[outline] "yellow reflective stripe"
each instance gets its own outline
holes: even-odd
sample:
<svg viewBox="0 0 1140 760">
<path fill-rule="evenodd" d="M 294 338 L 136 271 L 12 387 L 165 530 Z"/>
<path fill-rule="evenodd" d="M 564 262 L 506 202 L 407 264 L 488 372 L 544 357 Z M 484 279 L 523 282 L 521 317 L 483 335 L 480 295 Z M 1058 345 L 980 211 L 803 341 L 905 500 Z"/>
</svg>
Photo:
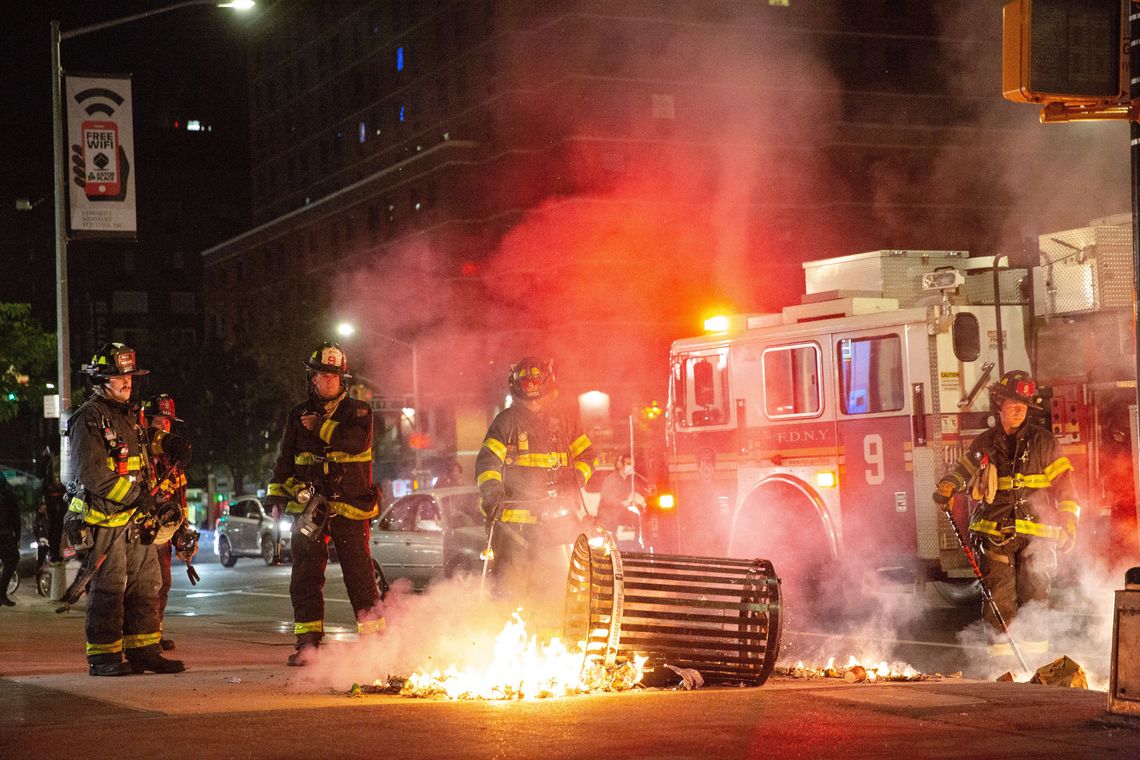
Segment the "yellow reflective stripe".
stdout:
<svg viewBox="0 0 1140 760">
<path fill-rule="evenodd" d="M 291 496 L 290 492 L 286 490 L 285 486 L 279 483 L 269 483 L 267 490 L 267 496 Z"/>
<path fill-rule="evenodd" d="M 137 456 L 132 456 L 127 458 L 127 467 L 128 471 L 138 471 L 142 469 L 142 459 Z M 111 471 L 115 471 L 117 468 L 113 457 L 107 457 L 107 466 Z"/>
<path fill-rule="evenodd" d="M 506 522 L 530 524 L 536 524 L 539 520 L 531 511 L 524 509 L 507 509 L 503 511 L 501 518 L 502 522 Z"/>
<path fill-rule="evenodd" d="M 588 448 L 591 444 L 590 439 L 585 434 L 581 434 L 570 446 L 570 452 L 571 456 L 576 457 Z"/>
<path fill-rule="evenodd" d="M 1060 500 L 1058 507 L 1058 511 L 1071 513 L 1078 519 L 1080 518 L 1081 508 L 1077 502 L 1069 500 Z"/>
<path fill-rule="evenodd" d="M 384 618 L 379 618 L 374 620 L 358 621 L 357 626 L 357 630 L 358 634 L 376 634 L 386 629 L 386 623 Z"/>
<path fill-rule="evenodd" d="M 323 633 L 323 620 L 316 620 L 318 621 L 300 622 L 295 622 L 294 629 L 295 636 L 300 634 L 319 632 Z"/>
<path fill-rule="evenodd" d="M 294 501 L 289 501 L 286 506 L 286 513 L 290 513 L 295 514 L 303 512 L 305 507 L 298 502 Z"/>
<path fill-rule="evenodd" d="M 96 644 L 89 642 L 86 643 L 86 654 L 89 656 L 94 655 L 116 653 L 122 652 L 123 648 L 123 638 L 108 644 Z"/>
<path fill-rule="evenodd" d="M 1032 640 L 1022 639 L 1020 645 L 1024 652 L 1032 654 L 1044 654 L 1048 652 L 1049 648 L 1049 640 Z"/>
<path fill-rule="evenodd" d="M 1034 536 L 1048 538 L 1057 538 L 1059 534 L 1059 529 L 1053 526 L 1020 519 L 1016 519 L 1014 525 L 1016 534 L 1026 536 Z M 969 529 L 976 532 L 999 537 L 1003 536 L 995 521 L 980 519 L 970 524 Z"/>
<path fill-rule="evenodd" d="M 1052 463 L 1044 468 L 1044 473 L 1047 478 L 1051 482 L 1064 472 L 1074 470 L 1067 457 L 1061 456 Z"/>
<path fill-rule="evenodd" d="M 986 650 L 988 656 L 992 657 L 1013 656 L 1012 644 L 1006 642 L 987 645 Z"/>
<path fill-rule="evenodd" d="M 372 450 L 370 448 L 356 455 L 338 451 L 330 452 L 324 457 L 328 462 L 335 463 L 368 462 L 372 460 Z M 312 465 L 318 463 L 315 454 L 311 452 L 302 452 L 295 455 L 294 462 L 298 465 Z"/>
<path fill-rule="evenodd" d="M 1015 528 L 1017 533 L 1023 535 L 1029 535 L 1047 538 L 1057 538 L 1060 531 L 1055 526 L 1032 522 L 1027 520 L 1017 519 L 1015 522 Z"/>
<path fill-rule="evenodd" d="M 319 431 L 318 437 L 326 443 L 330 443 L 333 432 L 339 424 L 339 422 L 329 419 L 323 423 Z"/>
<path fill-rule="evenodd" d="M 86 506 L 85 502 L 82 498 L 75 496 L 70 501 L 68 509 L 69 512 L 83 512 Z"/>
<path fill-rule="evenodd" d="M 1005 491 L 1013 490 L 1017 488 L 1046 488 L 1051 485 L 1051 481 L 1046 475 L 1040 474 L 1027 475 L 1019 474 L 1012 478 L 1008 477 L 998 477 L 998 491 Z"/>
<path fill-rule="evenodd" d="M 119 477 L 116 482 L 109 492 L 107 496 L 109 500 L 121 503 L 130 491 L 132 484 L 131 480 L 123 477 Z"/>
<path fill-rule="evenodd" d="M 147 646 L 159 644 L 161 637 L 160 632 L 155 632 L 148 634 L 125 635 L 122 642 L 125 649 L 135 649 Z"/>
<path fill-rule="evenodd" d="M 353 520 L 361 520 L 370 519 L 378 515 L 379 511 L 378 506 L 374 504 L 369 510 L 365 511 L 345 502 L 335 501 L 329 501 L 330 509 L 335 513 Z"/>
<path fill-rule="evenodd" d="M 536 453 L 520 454 L 515 463 L 520 466 L 527 467 L 533 467 L 550 469 L 567 463 L 567 457 L 565 453 L 553 452 L 551 453 Z"/>
<path fill-rule="evenodd" d="M 477 475 L 477 486 L 489 480 L 495 480 L 502 481 L 503 479 L 502 474 L 495 470 L 488 470 Z"/>
<path fill-rule="evenodd" d="M 587 482 L 590 478 L 593 471 L 589 464 L 582 462 L 576 462 L 575 466 L 578 471 L 582 473 Z"/>
<path fill-rule="evenodd" d="M 85 504 L 84 521 L 89 524 L 95 525 L 101 527 L 120 527 L 126 524 L 130 519 L 135 510 L 124 510 L 119 512 L 108 514 L 93 508 Z"/>
<path fill-rule="evenodd" d="M 997 525 L 996 521 L 978 519 L 973 522 L 968 526 L 970 531 L 1001 537 L 1001 533 L 997 529 Z"/>
<path fill-rule="evenodd" d="M 505 460 L 506 452 L 506 446 L 500 441 L 494 438 L 487 437 L 483 442 L 483 446 L 489 450 L 501 461 Z"/>
</svg>

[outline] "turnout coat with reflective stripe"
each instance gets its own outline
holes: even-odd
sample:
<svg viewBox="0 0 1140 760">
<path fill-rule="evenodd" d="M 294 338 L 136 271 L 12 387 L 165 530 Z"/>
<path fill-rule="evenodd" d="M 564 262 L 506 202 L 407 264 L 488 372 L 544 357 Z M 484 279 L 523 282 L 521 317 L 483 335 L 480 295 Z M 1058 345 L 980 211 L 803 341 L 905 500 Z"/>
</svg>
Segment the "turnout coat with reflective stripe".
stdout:
<svg viewBox="0 0 1140 760">
<path fill-rule="evenodd" d="M 147 441 L 146 432 L 138 423 L 138 419 L 128 405 L 116 403 L 96 396 L 84 403 L 68 421 L 70 468 L 76 481 L 73 485 L 74 497 L 69 509 L 83 512 L 85 521 L 90 524 L 111 527 L 125 525 L 130 518 L 134 501 L 150 490 L 153 475 L 146 449 Z M 113 453 L 109 447 L 104 432 L 104 424 L 108 425 L 114 433 L 128 448 L 125 472 L 119 472 Z"/>
<path fill-rule="evenodd" d="M 584 484 L 593 474 L 594 450 L 589 439 L 581 430 L 577 418 L 558 405 L 550 409 L 531 410 L 521 403 L 517 403 L 499 413 L 491 423 L 476 460 L 476 477 L 484 504 L 494 504 L 504 499 L 508 502 L 503 515 L 504 522 L 536 522 L 539 515 L 526 508 L 525 502 L 549 499 L 552 481 L 564 494 L 577 485 L 574 472 Z"/>
<path fill-rule="evenodd" d="M 1016 534 L 1056 539 L 1058 535 L 1057 516 L 1059 512 L 1068 512 L 1079 518 L 1080 511 L 1072 466 L 1049 430 L 1027 422 L 1011 435 L 1007 435 L 996 425 L 977 436 L 966 453 L 942 480 L 951 483 L 956 491 L 963 490 L 977 471 L 983 456 L 988 456 L 990 463 L 997 468 L 997 492 L 992 504 L 981 504 L 970 525 L 971 530 L 988 536 L 1001 537 L 1003 525 L 1012 527 Z"/>
<path fill-rule="evenodd" d="M 372 478 L 373 413 L 368 403 L 345 396 L 330 413 L 325 413 L 314 432 L 306 429 L 301 421 L 302 415 L 311 412 L 322 413 L 307 401 L 297 405 L 288 413 L 280 450 L 267 491 L 269 496 L 286 496 L 289 500 L 287 512 L 300 512 L 304 507 L 293 499 L 303 482 L 319 483 L 321 492 L 328 500 L 334 513 L 353 519 L 369 519 L 379 514 Z"/>
</svg>

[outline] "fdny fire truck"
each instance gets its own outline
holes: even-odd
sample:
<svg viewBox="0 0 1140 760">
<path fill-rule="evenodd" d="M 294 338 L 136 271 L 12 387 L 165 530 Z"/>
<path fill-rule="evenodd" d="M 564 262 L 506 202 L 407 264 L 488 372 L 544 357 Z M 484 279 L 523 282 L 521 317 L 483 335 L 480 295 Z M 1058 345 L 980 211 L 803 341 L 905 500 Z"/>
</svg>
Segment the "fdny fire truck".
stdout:
<svg viewBox="0 0 1140 760">
<path fill-rule="evenodd" d="M 708 333 L 672 343 L 666 423 L 666 459 L 674 493 L 680 550 L 767 557 L 788 573 L 826 583 L 826 567 L 856 566 L 869 584 L 914 590 L 955 603 L 977 593 L 947 518 L 930 499 L 937 480 L 976 435 L 992 423 L 988 387 L 1007 369 L 1030 369 L 1052 386 L 1042 422 L 1052 426 L 1083 480 L 1086 517 L 1104 514 L 1106 500 L 1129 502 L 1135 519 L 1130 465 L 1122 476 L 1103 449 L 1119 452 L 1122 418 L 1126 452 L 1134 446 L 1128 404 L 1134 396 L 1134 347 L 1120 341 L 1131 330 L 1130 227 L 1104 222 L 1041 238 L 1040 262 L 969 257 L 962 251 L 883 250 L 804 263 L 806 290 L 801 303 L 776 313 L 735 315 L 706 325 Z M 1110 469 L 1125 480 L 1124 495 L 1099 493 L 1094 485 Z M 1111 424 L 1103 412 L 1116 409 Z"/>
</svg>

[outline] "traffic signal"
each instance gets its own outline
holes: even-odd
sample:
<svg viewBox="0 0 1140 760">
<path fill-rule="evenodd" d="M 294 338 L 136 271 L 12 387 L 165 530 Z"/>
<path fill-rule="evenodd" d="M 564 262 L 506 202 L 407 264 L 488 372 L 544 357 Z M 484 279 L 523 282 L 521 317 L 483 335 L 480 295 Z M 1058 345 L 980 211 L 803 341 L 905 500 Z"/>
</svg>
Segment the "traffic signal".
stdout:
<svg viewBox="0 0 1140 760">
<path fill-rule="evenodd" d="M 1015 0 L 1003 6 L 1003 61 L 1002 86 L 1004 98 L 1010 101 L 1045 105 L 1059 103 L 1087 108 L 1113 106 L 1128 102 L 1127 25 L 1128 0 Z"/>
</svg>

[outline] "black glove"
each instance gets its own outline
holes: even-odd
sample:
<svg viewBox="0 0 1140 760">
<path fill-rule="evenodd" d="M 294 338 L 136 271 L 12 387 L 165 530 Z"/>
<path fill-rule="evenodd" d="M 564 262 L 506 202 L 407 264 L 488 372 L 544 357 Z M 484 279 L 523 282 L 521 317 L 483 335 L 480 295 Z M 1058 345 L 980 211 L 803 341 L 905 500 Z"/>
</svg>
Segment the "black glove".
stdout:
<svg viewBox="0 0 1140 760">
<path fill-rule="evenodd" d="M 181 436 L 173 434 L 167 434 L 161 440 L 161 446 L 163 453 L 170 457 L 173 464 L 180 467 L 184 467 L 188 466 L 191 460 L 191 453 L 192 447 L 188 440 Z"/>
<path fill-rule="evenodd" d="M 133 506 L 138 517 L 156 514 L 160 503 L 152 496 L 148 493 L 142 492 L 136 499 Z"/>
<path fill-rule="evenodd" d="M 501 519 L 504 508 L 504 503 L 500 500 L 486 505 L 484 505 L 485 523 L 487 531 L 490 531 L 493 525 Z"/>
</svg>

